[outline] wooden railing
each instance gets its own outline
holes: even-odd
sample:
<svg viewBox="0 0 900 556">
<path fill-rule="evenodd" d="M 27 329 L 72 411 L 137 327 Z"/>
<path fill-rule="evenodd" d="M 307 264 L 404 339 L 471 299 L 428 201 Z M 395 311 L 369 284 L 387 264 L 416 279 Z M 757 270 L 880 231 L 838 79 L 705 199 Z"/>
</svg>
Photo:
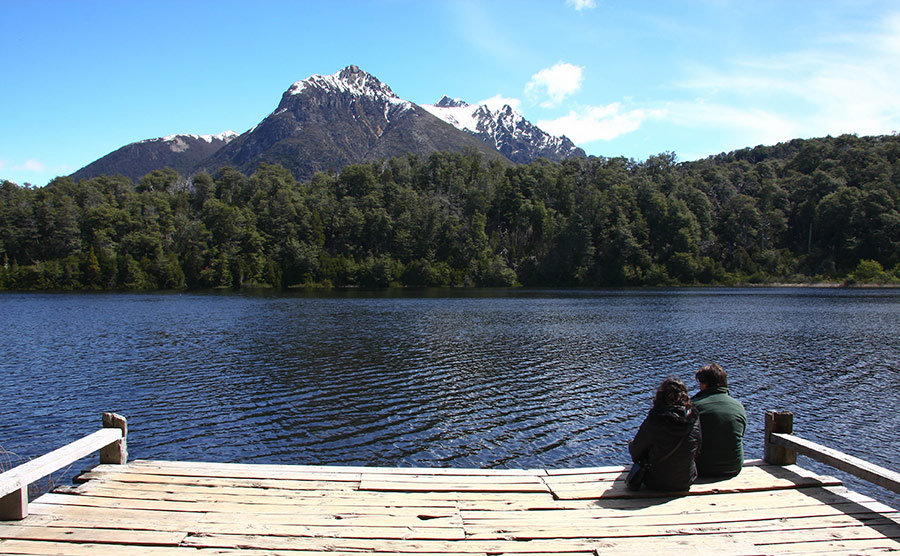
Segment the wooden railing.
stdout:
<svg viewBox="0 0 900 556">
<path fill-rule="evenodd" d="M 127 462 L 127 422 L 125 418 L 115 413 L 104 413 L 102 418 L 103 428 L 83 438 L 0 474 L 0 520 L 20 520 L 28 515 L 28 489 L 29 485 L 95 452 L 100 451 L 100 463 L 123 464 Z"/>
<path fill-rule="evenodd" d="M 793 435 L 793 414 L 788 411 L 767 411 L 765 421 L 765 461 L 777 465 L 787 465 L 796 463 L 797 454 L 806 456 L 898 493 L 900 493 L 900 473 L 879 466 L 839 451 Z"/>
</svg>

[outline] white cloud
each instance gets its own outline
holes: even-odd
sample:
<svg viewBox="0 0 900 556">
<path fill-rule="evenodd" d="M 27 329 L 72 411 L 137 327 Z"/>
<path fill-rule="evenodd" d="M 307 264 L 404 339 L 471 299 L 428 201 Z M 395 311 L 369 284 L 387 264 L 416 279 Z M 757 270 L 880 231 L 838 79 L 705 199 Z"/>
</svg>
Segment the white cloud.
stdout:
<svg viewBox="0 0 900 556">
<path fill-rule="evenodd" d="M 579 11 L 585 9 L 591 9 L 596 7 L 596 0 L 566 0 L 566 4 L 573 7 Z"/>
<path fill-rule="evenodd" d="M 581 144 L 601 140 L 610 140 L 638 129 L 644 121 L 653 118 L 658 119 L 665 116 L 667 110 L 643 108 L 624 110 L 621 103 L 616 102 L 605 106 L 588 106 L 575 110 L 571 110 L 568 115 L 552 120 L 541 120 L 536 124 L 542 129 L 554 135 L 565 135 L 577 144 Z"/>
<path fill-rule="evenodd" d="M 802 135 L 802 128 L 791 119 L 775 112 L 756 107 L 736 107 L 718 104 L 710 104 L 700 101 L 691 102 L 671 103 L 667 106 L 663 120 L 686 128 L 701 129 L 728 129 L 743 139 L 742 145 L 772 144 Z"/>
<path fill-rule="evenodd" d="M 560 62 L 549 68 L 542 69 L 531 77 L 531 81 L 525 86 L 525 93 L 535 97 L 545 94 L 550 98 L 544 102 L 540 106 L 552 107 L 560 103 L 567 97 L 581 89 L 583 77 L 583 68 L 572 64 Z"/>
<path fill-rule="evenodd" d="M 497 110 L 502 109 L 504 105 L 508 105 L 515 111 L 521 113 L 520 106 L 521 108 L 521 100 L 514 98 L 502 97 L 499 93 L 491 98 L 485 99 L 476 104 L 481 104 L 486 105 L 492 110 Z"/>
<path fill-rule="evenodd" d="M 0 159 L 0 181 L 6 180 L 20 184 L 46 183 L 56 176 L 61 176 L 70 174 L 73 170 L 71 166 L 67 164 L 48 165 L 34 158 L 30 158 L 22 162 Z"/>
<path fill-rule="evenodd" d="M 41 162 L 35 159 L 29 159 L 20 167 L 15 169 L 32 172 L 43 172 L 45 169 L 45 165 Z"/>
<path fill-rule="evenodd" d="M 677 85 L 700 96 L 695 103 L 684 102 L 670 108 L 669 113 L 673 122 L 687 127 L 714 126 L 720 128 L 733 125 L 735 132 L 746 133 L 760 143 L 776 142 L 796 137 L 811 137 L 847 133 L 884 134 L 900 128 L 900 74 L 894 70 L 900 63 L 900 14 L 885 18 L 881 28 L 873 33 L 830 37 L 802 51 L 777 53 L 769 57 L 745 59 L 733 62 L 725 69 L 695 68 L 690 77 Z"/>
<path fill-rule="evenodd" d="M 0 171 L 27 172 L 42 172 L 46 170 L 46 165 L 43 163 L 35 159 L 28 159 L 23 163 L 19 164 L 6 160 L 0 160 Z"/>
</svg>

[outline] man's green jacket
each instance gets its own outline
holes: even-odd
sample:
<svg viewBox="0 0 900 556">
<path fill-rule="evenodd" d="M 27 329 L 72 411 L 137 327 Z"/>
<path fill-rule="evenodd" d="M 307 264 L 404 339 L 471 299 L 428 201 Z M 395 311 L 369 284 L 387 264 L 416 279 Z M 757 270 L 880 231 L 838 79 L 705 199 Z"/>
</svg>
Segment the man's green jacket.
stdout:
<svg viewBox="0 0 900 556">
<path fill-rule="evenodd" d="M 699 476 L 715 477 L 734 476 L 740 472 L 744 460 L 742 440 L 746 427 L 746 413 L 742 404 L 730 396 L 727 387 L 709 387 L 693 396 L 692 401 L 700 416 L 702 435 L 702 445 L 696 461 Z"/>
</svg>

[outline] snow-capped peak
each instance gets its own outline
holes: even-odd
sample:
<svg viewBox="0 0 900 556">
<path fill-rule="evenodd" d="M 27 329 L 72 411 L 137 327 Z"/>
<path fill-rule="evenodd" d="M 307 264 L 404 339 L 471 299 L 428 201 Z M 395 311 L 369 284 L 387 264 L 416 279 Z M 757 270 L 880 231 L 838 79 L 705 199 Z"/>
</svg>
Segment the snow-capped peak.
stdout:
<svg viewBox="0 0 900 556">
<path fill-rule="evenodd" d="M 444 108 L 463 107 L 470 106 L 466 102 L 460 99 L 456 98 L 451 98 L 445 95 L 438 101 L 435 106 Z"/>
<path fill-rule="evenodd" d="M 314 75 L 303 80 L 295 82 L 288 90 L 288 95 L 298 95 L 309 89 L 321 89 L 332 92 L 347 93 L 356 96 L 370 98 L 374 100 L 380 100 L 405 107 L 411 107 L 411 103 L 400 98 L 394 93 L 388 85 L 383 83 L 372 75 L 362 70 L 357 66 L 351 65 L 332 75 Z"/>
<path fill-rule="evenodd" d="M 218 134 L 208 134 L 204 135 L 190 134 L 174 134 L 163 137 L 156 138 L 140 141 L 141 143 L 154 142 L 165 142 L 182 141 L 185 139 L 201 140 L 211 144 L 214 141 L 220 141 L 229 142 L 240 134 L 232 130 L 229 130 Z"/>
<path fill-rule="evenodd" d="M 507 103 L 494 102 L 471 105 L 459 99 L 452 99 L 445 95 L 434 105 L 424 104 L 420 106 L 433 115 L 457 128 L 476 136 L 501 152 L 514 161 L 528 161 L 540 156 L 558 160 L 573 155 L 584 155 L 583 151 L 574 145 L 568 138 L 551 136 L 527 120 Z"/>
<path fill-rule="evenodd" d="M 471 105 L 459 99 L 454 99 L 444 96 L 436 105 L 420 105 L 425 109 L 437 117 L 458 128 L 473 133 L 490 132 L 490 127 L 499 124 L 509 128 L 515 128 L 524 118 L 512 109 L 508 104 L 499 109 L 493 110 L 484 104 Z"/>
</svg>

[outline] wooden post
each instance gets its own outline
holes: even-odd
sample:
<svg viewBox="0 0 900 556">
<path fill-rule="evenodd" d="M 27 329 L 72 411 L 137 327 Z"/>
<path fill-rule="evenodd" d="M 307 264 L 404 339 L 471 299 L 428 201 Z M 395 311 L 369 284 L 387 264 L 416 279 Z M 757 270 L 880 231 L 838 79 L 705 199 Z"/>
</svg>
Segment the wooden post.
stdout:
<svg viewBox="0 0 900 556">
<path fill-rule="evenodd" d="M 127 422 L 126 418 L 115 413 L 105 412 L 102 416 L 102 423 L 104 428 L 119 428 L 122 432 L 122 439 L 111 444 L 105 447 L 100 450 L 100 460 L 101 464 L 126 464 L 128 455 L 127 450 Z"/>
<path fill-rule="evenodd" d="M 0 498 L 0 520 L 20 520 L 25 518 L 28 514 L 28 485 L 26 484 L 19 489 Z"/>
<path fill-rule="evenodd" d="M 764 460 L 768 463 L 775 465 L 787 465 L 796 464 L 797 456 L 797 452 L 782 447 L 771 442 L 770 433 L 780 433 L 793 434 L 793 414 L 789 411 L 774 411 L 770 410 L 765 413 L 765 421 Z"/>
</svg>

